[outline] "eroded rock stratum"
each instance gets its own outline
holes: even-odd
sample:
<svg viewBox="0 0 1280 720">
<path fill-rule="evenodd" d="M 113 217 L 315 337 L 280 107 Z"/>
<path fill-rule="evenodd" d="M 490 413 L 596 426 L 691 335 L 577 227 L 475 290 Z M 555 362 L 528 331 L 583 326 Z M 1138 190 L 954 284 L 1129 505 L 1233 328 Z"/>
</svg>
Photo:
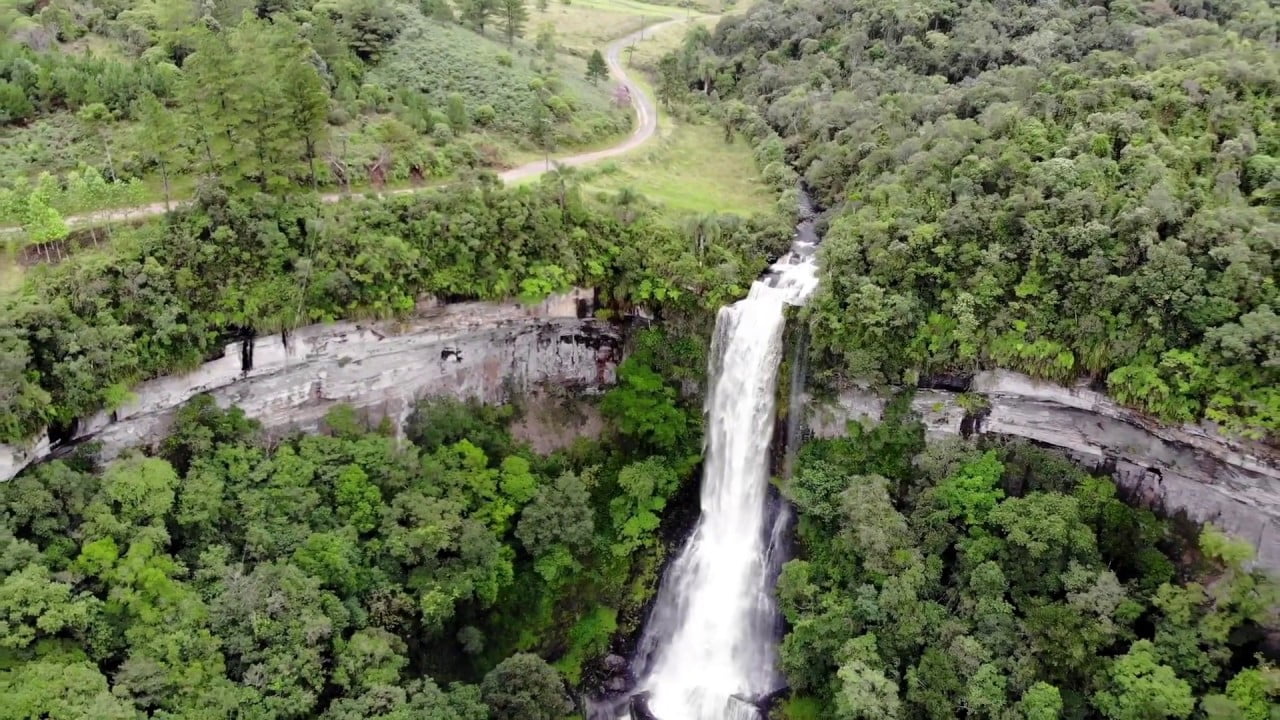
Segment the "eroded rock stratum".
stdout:
<svg viewBox="0 0 1280 720">
<path fill-rule="evenodd" d="M 418 397 L 444 395 L 500 404 L 546 383 L 592 393 L 613 384 L 622 341 L 617 328 L 591 318 L 593 292 L 578 289 L 534 306 L 481 302 L 423 306 L 410 320 L 371 323 L 347 322 L 305 327 L 288 334 L 268 336 L 227 346 L 223 355 L 190 373 L 153 379 L 134 388 L 132 401 L 112 412 L 104 412 L 78 422 L 68 441 L 92 440 L 101 443 L 101 455 L 107 459 L 130 447 L 154 444 L 165 436 L 179 406 L 198 393 L 209 393 L 223 406 L 237 405 L 271 431 L 315 428 L 331 406 L 344 402 L 372 415 L 403 421 Z M 999 434 L 1020 437 L 1061 448 L 1098 469 L 1110 472 L 1145 503 L 1216 525 L 1256 546 L 1259 565 L 1280 570 L 1280 459 L 1268 448 L 1228 438 L 1200 425 L 1164 426 L 1085 388 L 1067 388 L 1009 372 L 995 371 L 976 374 L 967 388 L 986 407 L 974 413 L 955 391 L 917 390 L 912 404 L 933 434 Z M 886 399 L 871 390 L 852 389 L 810 409 L 809 425 L 817 435 L 842 434 L 849 419 L 879 419 Z M 0 481 L 56 451 L 44 436 L 26 447 L 0 446 Z"/>
<path fill-rule="evenodd" d="M 200 393 L 210 393 L 221 406 L 237 405 L 271 431 L 314 428 L 332 406 L 344 402 L 372 415 L 403 421 L 419 397 L 444 395 L 499 404 L 545 383 L 593 391 L 613 383 L 621 342 L 615 328 L 591 318 L 592 291 L 578 290 L 535 305 L 479 302 L 424 306 L 409 320 L 380 323 L 347 322 L 303 327 L 286 335 L 272 335 L 229 345 L 222 356 L 189 373 L 158 378 L 134 387 L 132 401 L 112 412 L 103 412 L 78 422 L 67 441 L 93 440 L 101 444 L 101 456 L 109 459 L 129 447 L 154 444 L 165 436 L 180 405 Z M 25 466 L 49 456 L 54 449 L 46 436 L 25 447 L 0 446 L 0 480 L 11 478 Z"/>
<path fill-rule="evenodd" d="M 966 410 L 959 393 L 940 390 L 918 390 L 911 401 L 931 434 L 997 434 L 1019 437 L 1064 449 L 1095 469 L 1107 471 L 1144 503 L 1172 512 L 1182 511 L 1195 521 L 1208 522 L 1251 543 L 1258 549 L 1258 565 L 1280 570 L 1280 459 L 1268 448 L 1224 437 L 1209 427 L 1198 425 L 1164 426 L 1089 389 L 1064 387 L 1007 371 L 978 372 L 967 389 L 984 407 L 976 411 Z M 809 421 L 812 432 L 823 437 L 843 434 L 848 420 L 880 419 L 886 400 L 872 391 L 855 389 L 842 392 L 835 401 L 811 407 Z"/>
</svg>

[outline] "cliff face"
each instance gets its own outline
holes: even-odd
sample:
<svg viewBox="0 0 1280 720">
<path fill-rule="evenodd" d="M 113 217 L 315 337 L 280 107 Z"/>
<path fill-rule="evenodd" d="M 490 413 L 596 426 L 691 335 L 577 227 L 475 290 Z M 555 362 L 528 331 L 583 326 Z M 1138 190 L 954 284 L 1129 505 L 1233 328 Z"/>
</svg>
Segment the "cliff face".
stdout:
<svg viewBox="0 0 1280 720">
<path fill-rule="evenodd" d="M 1094 469 L 1110 473 L 1142 502 L 1169 512 L 1183 511 L 1193 520 L 1212 524 L 1255 545 L 1258 565 L 1280 571 L 1280 459 L 1269 449 L 1229 439 L 1202 425 L 1171 427 L 1159 424 L 1088 389 L 1061 387 L 1012 372 L 996 371 L 976 374 L 969 386 L 969 393 L 983 397 L 987 408 L 975 413 L 966 412 L 954 391 L 918 390 L 911 402 L 932 435 L 1001 433 L 1061 448 Z M 886 400 L 871 391 L 853 389 L 842 393 L 834 403 L 810 408 L 809 427 L 816 435 L 829 437 L 843 434 L 848 420 L 879 420 Z"/>
<path fill-rule="evenodd" d="M 315 428 L 331 406 L 342 403 L 401 423 L 419 396 L 444 395 L 499 404 L 546 384 L 590 392 L 612 384 L 622 342 L 615 328 L 591 319 L 592 292 L 576 291 L 528 308 L 515 303 L 465 303 L 423 307 L 410 320 L 394 323 L 340 323 L 305 327 L 290 333 L 229 345 L 222 356 L 187 374 L 158 378 L 135 387 L 133 400 L 121 409 L 84 419 L 72 432 L 71 441 L 92 439 L 102 444 L 102 457 L 111 458 L 129 447 L 156 443 L 166 435 L 179 406 L 197 393 L 208 392 L 223 406 L 237 405 L 271 431 Z M 1280 571 L 1280 458 L 1265 448 L 1228 439 L 1202 426 L 1165 427 L 1088 389 L 1063 387 L 1000 370 L 975 375 L 967 390 L 985 398 L 985 410 L 967 413 L 955 392 L 921 389 L 912 402 L 932 434 L 992 433 L 1019 437 L 1062 448 L 1099 471 L 1110 472 L 1142 501 L 1219 527 L 1254 544 L 1260 565 Z M 821 437 L 842 434 L 848 420 L 879 419 L 886 400 L 874 392 L 855 389 L 842 393 L 834 403 L 809 407 L 809 429 Z M 0 446 L 0 481 L 55 452 L 46 436 L 27 447 Z M 534 428 L 527 431 L 549 443 L 562 441 Z"/>
<path fill-rule="evenodd" d="M 133 389 L 133 401 L 113 412 L 104 412 L 83 420 L 74 430 L 71 441 L 92 439 L 102 444 L 101 456 L 109 459 L 128 447 L 153 444 L 165 436 L 180 405 L 198 393 L 210 393 L 221 406 L 237 405 L 271 431 L 314 428 L 333 404 L 346 403 L 369 413 L 402 422 L 419 396 L 443 395 L 499 403 L 528 392 L 543 383 L 593 390 L 613 383 L 621 339 L 611 326 L 591 319 L 592 291 L 578 290 L 531 307 L 512 303 L 463 303 L 423 307 L 409 320 L 391 323 L 339 323 L 304 327 L 292 332 L 229 345 L 222 356 L 190 373 L 156 378 Z M 46 437 L 26 449 L 0 445 L 0 480 L 8 480 L 28 464 L 47 457 L 53 449 Z"/>
</svg>

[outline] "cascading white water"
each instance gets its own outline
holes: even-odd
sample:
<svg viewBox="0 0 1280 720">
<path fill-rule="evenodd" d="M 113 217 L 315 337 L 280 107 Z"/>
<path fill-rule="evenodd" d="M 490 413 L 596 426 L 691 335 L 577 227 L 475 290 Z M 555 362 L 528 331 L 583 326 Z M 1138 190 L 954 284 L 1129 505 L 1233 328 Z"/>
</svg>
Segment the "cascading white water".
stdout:
<svg viewBox="0 0 1280 720">
<path fill-rule="evenodd" d="M 802 232 L 793 251 L 751 288 L 748 298 L 720 310 L 713 342 L 707 410 L 706 455 L 701 493 L 701 516 L 695 531 L 667 571 L 642 641 L 639 690 L 648 694 L 647 709 L 659 720 L 759 720 L 760 714 L 751 701 L 777 689 L 775 618 L 771 568 L 778 565 L 769 553 L 779 545 L 785 518 L 768 527 L 769 443 L 774 430 L 777 376 L 782 350 L 785 306 L 802 303 L 817 283 L 810 239 Z"/>
</svg>

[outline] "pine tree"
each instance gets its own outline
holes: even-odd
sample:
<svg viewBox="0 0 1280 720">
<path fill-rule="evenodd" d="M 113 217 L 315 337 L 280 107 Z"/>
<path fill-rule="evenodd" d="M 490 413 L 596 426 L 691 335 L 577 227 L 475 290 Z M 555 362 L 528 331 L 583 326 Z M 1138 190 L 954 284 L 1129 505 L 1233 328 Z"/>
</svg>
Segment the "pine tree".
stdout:
<svg viewBox="0 0 1280 720">
<path fill-rule="evenodd" d="M 479 33 L 483 36 L 485 26 L 489 18 L 494 15 L 498 8 L 498 0 L 463 0 L 461 7 L 461 17 L 463 21 L 475 27 Z"/>
<path fill-rule="evenodd" d="M 524 0 L 501 0 L 501 13 L 509 47 L 513 45 L 515 36 L 522 36 L 527 22 L 530 17 Z"/>
<path fill-rule="evenodd" d="M 586 79 L 594 85 L 599 81 L 608 77 L 608 68 L 601 52 L 597 49 L 592 52 L 587 62 Z"/>
<path fill-rule="evenodd" d="M 288 122 L 295 136 L 301 140 L 313 191 L 319 189 L 315 163 L 318 142 L 322 139 L 327 127 L 326 121 L 329 109 L 329 96 L 324 81 L 311 63 L 307 61 L 306 54 L 311 49 L 304 44 L 296 48 L 298 55 L 288 60 L 283 75 L 283 94 L 288 110 Z"/>
<path fill-rule="evenodd" d="M 464 97 L 458 93 L 451 93 L 446 100 L 446 115 L 451 130 L 455 133 L 460 133 L 465 132 L 470 129 L 470 119 L 466 107 Z"/>
<path fill-rule="evenodd" d="M 545 13 L 548 9 L 549 4 L 549 0 L 536 0 L 536 6 L 539 12 Z"/>
<path fill-rule="evenodd" d="M 102 147 L 105 156 L 106 166 L 112 180 L 116 178 L 111 150 L 111 141 L 107 136 L 106 126 L 112 123 L 115 119 L 113 114 L 103 103 L 97 102 L 82 107 L 77 114 L 77 118 L 98 140 Z"/>
<path fill-rule="evenodd" d="M 138 113 L 140 122 L 134 142 L 145 159 L 155 164 L 159 170 L 162 178 L 165 203 L 168 210 L 171 202 L 170 173 L 176 157 L 180 151 L 180 132 L 176 118 L 154 95 L 148 94 L 139 102 Z"/>
<path fill-rule="evenodd" d="M 541 97 L 534 97 L 531 103 L 528 121 L 528 131 L 530 136 L 539 147 L 543 149 L 547 164 L 549 169 L 550 163 L 549 156 L 553 142 L 552 117 Z"/>
</svg>

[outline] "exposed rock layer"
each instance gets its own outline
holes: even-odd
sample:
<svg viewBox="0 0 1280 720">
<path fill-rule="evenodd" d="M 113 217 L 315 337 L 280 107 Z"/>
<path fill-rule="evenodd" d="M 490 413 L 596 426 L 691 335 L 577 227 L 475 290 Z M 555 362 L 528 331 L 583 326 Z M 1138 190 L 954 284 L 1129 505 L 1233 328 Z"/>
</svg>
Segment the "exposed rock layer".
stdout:
<svg viewBox="0 0 1280 720">
<path fill-rule="evenodd" d="M 1280 459 L 1267 448 L 1230 439 L 1203 425 L 1165 426 L 1086 388 L 1067 388 L 1003 370 L 978 373 L 968 385 L 969 393 L 982 397 L 983 410 L 966 412 L 956 391 L 928 389 L 916 391 L 912 403 L 931 434 L 998 434 L 1019 437 L 1063 449 L 1098 470 L 1112 473 L 1119 483 L 1146 504 L 1172 512 L 1184 511 L 1193 521 L 1208 522 L 1255 545 L 1258 565 L 1280 571 Z M 809 409 L 809 429 L 818 436 L 843 435 L 847 420 L 879 420 L 884 408 L 885 398 L 868 390 L 853 389 L 840 394 L 836 401 Z"/>
<path fill-rule="evenodd" d="M 77 424 L 70 441 L 91 439 L 102 444 L 101 456 L 109 459 L 128 447 L 153 444 L 165 436 L 180 405 L 199 393 L 210 393 L 221 406 L 237 405 L 271 431 L 314 428 L 333 404 L 346 403 L 375 416 L 387 416 L 401 423 L 419 396 L 444 395 L 498 403 L 529 392 L 542 382 L 590 391 L 613 383 L 621 338 L 613 327 L 591 319 L 592 291 L 578 290 L 531 307 L 512 303 L 465 303 L 423 306 L 411 319 L 393 323 L 340 323 L 303 327 L 285 336 L 275 335 L 229 345 L 222 356 L 189 373 L 158 378 L 133 388 L 133 401 L 113 412 L 98 414 Z M 0 480 L 9 479 L 24 467 L 49 455 L 54 450 L 46 437 L 26 449 L 0 445 Z"/>
<path fill-rule="evenodd" d="M 393 323 L 341 323 L 304 327 L 286 336 L 275 335 L 229 345 L 222 356 L 189 373 L 158 378 L 135 387 L 133 401 L 111 413 L 100 413 L 77 424 L 70 439 L 100 441 L 105 459 L 129 447 L 154 444 L 165 436 L 179 406 L 198 393 L 209 392 L 222 406 L 237 405 L 272 431 L 314 428 L 332 405 L 345 402 L 372 415 L 402 421 L 419 396 L 446 395 L 498 404 L 546 383 L 592 392 L 613 383 L 621 340 L 615 327 L 591 319 L 592 292 L 579 290 L 532 307 L 511 303 L 466 303 L 424 306 L 409 320 Z M 1063 448 L 1080 460 L 1111 473 L 1143 502 L 1217 526 L 1254 544 L 1260 565 L 1280 571 L 1280 458 L 1266 448 L 1230 439 L 1203 425 L 1163 426 L 1088 389 L 1060 387 L 1008 371 L 981 372 L 967 384 L 968 392 L 984 398 L 984 410 L 966 412 L 955 390 L 918 390 L 912 402 L 932 434 L 1004 434 Z M 835 401 L 809 408 L 809 429 L 820 437 L 842 434 L 847 420 L 880 418 L 886 400 L 872 391 L 854 389 L 842 393 Z M 45 436 L 26 447 L 0 446 L 0 481 L 57 451 Z"/>
</svg>

